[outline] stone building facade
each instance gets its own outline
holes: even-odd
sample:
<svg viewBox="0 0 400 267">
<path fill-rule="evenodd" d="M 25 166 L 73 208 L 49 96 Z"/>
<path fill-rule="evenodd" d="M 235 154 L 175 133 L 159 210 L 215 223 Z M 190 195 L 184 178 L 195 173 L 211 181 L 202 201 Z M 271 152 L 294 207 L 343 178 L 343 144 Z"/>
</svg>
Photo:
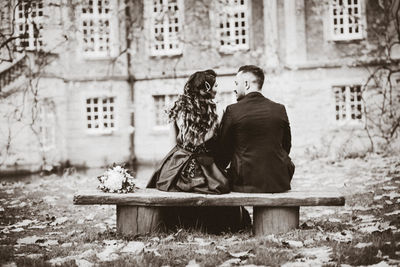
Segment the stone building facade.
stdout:
<svg viewBox="0 0 400 267">
<path fill-rule="evenodd" d="M 41 164 L 44 154 L 49 164 L 68 161 L 74 165 L 102 166 L 115 162 L 123 162 L 135 158 L 140 162 L 155 162 L 163 157 L 170 147 L 169 129 L 164 112 L 183 89 L 184 84 L 190 74 L 198 70 L 213 69 L 218 73 L 218 110 L 221 115 L 226 105 L 236 102 L 232 91 L 234 75 L 241 65 L 252 64 L 261 66 L 267 72 L 262 94 L 270 99 L 285 104 L 292 127 L 293 158 L 309 154 L 330 154 L 342 151 L 364 151 L 367 145 L 363 130 L 361 88 L 368 76 L 365 66 L 374 60 L 373 52 L 380 43 L 375 33 L 377 25 L 382 18 L 378 0 L 295 0 L 200 0 L 127 0 L 72 1 L 60 0 L 31 0 L 37 3 L 37 15 L 32 21 L 40 17 L 40 43 L 17 43 L 29 50 L 24 55 L 29 59 L 29 51 L 40 47 L 51 52 L 52 61 L 47 65 L 39 81 L 39 101 L 44 107 L 38 137 L 32 134 L 31 129 L 22 127 L 20 121 L 11 125 L 12 131 L 21 132 L 11 143 L 9 155 L 1 167 L 29 166 L 33 169 Z M 1 62 L 1 80 L 18 63 Z M 1 123 L 1 145 L 6 144 L 9 123 Z M 13 90 L 18 81 L 3 82 L 2 91 Z M 18 100 L 1 100 L 0 109 L 11 110 L 7 104 Z M 2 15 L 2 20 L 10 22 L 10 18 Z M 51 142 L 43 148 L 40 143 Z"/>
</svg>

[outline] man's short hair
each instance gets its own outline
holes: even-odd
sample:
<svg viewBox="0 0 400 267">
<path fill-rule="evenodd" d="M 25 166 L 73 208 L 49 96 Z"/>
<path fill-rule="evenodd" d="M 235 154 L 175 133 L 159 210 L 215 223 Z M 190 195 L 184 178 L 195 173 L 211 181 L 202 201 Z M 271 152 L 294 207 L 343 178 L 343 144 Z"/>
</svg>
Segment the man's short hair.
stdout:
<svg viewBox="0 0 400 267">
<path fill-rule="evenodd" d="M 260 68 L 254 65 L 244 65 L 239 68 L 238 72 L 247 73 L 251 73 L 256 77 L 256 81 L 258 85 L 258 89 L 261 89 L 263 85 L 264 81 L 264 71 Z"/>
</svg>

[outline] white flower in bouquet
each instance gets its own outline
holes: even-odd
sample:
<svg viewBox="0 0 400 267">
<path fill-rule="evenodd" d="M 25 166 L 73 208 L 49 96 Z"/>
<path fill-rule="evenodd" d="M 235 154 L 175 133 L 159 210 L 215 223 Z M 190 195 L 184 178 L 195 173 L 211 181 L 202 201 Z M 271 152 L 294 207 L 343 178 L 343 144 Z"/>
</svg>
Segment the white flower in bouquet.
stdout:
<svg viewBox="0 0 400 267">
<path fill-rule="evenodd" d="M 124 193 L 133 192 L 135 188 L 134 177 L 130 174 L 128 170 L 125 169 L 120 166 L 114 166 L 113 168 L 109 168 L 104 174 L 98 177 L 98 179 L 100 182 L 99 189 L 105 192 Z"/>
<path fill-rule="evenodd" d="M 114 170 L 109 170 L 111 171 L 107 171 L 108 178 L 104 180 L 104 186 L 108 188 L 109 190 L 113 191 L 117 190 L 122 189 L 123 184 L 126 178 L 125 178 L 123 174 L 119 172 Z"/>
</svg>

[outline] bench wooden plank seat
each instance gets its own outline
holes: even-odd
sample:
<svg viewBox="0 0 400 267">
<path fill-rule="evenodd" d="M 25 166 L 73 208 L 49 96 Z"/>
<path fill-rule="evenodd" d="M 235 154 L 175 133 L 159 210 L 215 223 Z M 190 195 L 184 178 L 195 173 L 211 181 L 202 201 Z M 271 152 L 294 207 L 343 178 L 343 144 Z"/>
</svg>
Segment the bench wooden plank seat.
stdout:
<svg viewBox="0 0 400 267">
<path fill-rule="evenodd" d="M 330 189 L 322 191 L 315 191 L 293 190 L 282 193 L 241 193 L 233 192 L 228 194 L 216 195 L 181 192 L 165 192 L 154 189 L 140 189 L 133 193 L 122 194 L 110 193 L 105 193 L 97 190 L 82 191 L 75 194 L 73 202 L 77 205 L 109 204 L 117 206 L 117 231 L 126 234 L 142 234 L 160 230 L 162 223 L 162 211 L 163 207 L 174 206 L 254 206 L 253 215 L 254 220 L 253 227 L 254 233 L 257 235 L 285 232 L 298 227 L 299 223 L 299 206 L 343 206 L 345 203 L 345 197 L 335 189 Z"/>
</svg>

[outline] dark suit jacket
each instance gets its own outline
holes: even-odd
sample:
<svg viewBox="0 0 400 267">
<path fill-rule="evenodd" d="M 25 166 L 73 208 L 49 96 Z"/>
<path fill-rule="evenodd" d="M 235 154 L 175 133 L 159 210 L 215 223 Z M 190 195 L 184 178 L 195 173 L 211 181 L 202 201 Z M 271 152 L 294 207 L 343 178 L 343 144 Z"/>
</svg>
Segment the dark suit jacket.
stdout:
<svg viewBox="0 0 400 267">
<path fill-rule="evenodd" d="M 294 171 L 294 165 L 288 155 L 291 148 L 291 138 L 290 127 L 285 107 L 266 98 L 261 93 L 253 92 L 248 94 L 237 103 L 228 106 L 223 116 L 220 127 L 218 137 L 218 143 L 216 151 L 215 159 L 218 165 L 224 169 L 230 164 L 228 171 L 228 175 L 231 181 L 232 191 L 261 193 L 262 192 L 282 192 L 291 189 L 290 184 Z"/>
</svg>

